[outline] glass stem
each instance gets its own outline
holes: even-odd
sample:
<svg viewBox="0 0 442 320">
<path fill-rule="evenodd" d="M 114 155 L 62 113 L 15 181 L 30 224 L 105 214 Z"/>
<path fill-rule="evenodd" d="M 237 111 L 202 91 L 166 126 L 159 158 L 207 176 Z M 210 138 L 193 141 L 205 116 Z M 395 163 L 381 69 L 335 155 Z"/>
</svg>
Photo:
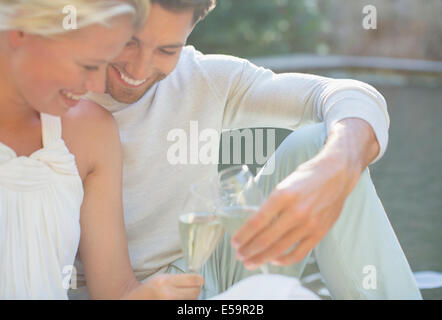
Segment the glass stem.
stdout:
<svg viewBox="0 0 442 320">
<path fill-rule="evenodd" d="M 260 266 L 261 272 L 264 274 L 269 274 L 269 268 L 267 264 L 263 264 L 265 265 Z"/>
</svg>

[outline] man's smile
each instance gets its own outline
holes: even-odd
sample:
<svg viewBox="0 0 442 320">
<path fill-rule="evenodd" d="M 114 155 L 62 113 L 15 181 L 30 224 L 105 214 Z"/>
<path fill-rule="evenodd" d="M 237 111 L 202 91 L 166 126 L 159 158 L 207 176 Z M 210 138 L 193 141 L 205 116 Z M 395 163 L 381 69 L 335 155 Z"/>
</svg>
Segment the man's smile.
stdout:
<svg viewBox="0 0 442 320">
<path fill-rule="evenodd" d="M 113 64 L 113 65 L 110 66 L 117 72 L 115 72 L 120 80 L 126 85 L 134 88 L 139 87 L 144 84 L 147 80 L 147 78 L 141 80 L 137 80 L 132 78 L 126 73 L 117 66 Z"/>
</svg>

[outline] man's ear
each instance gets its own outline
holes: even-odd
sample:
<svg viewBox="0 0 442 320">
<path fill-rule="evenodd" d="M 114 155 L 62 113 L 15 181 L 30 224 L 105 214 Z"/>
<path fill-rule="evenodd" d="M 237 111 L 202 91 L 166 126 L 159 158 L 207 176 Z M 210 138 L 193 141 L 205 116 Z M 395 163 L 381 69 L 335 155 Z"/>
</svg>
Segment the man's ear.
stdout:
<svg viewBox="0 0 442 320">
<path fill-rule="evenodd" d="M 11 30 L 7 33 L 9 45 L 14 49 L 18 47 L 24 42 L 26 35 L 23 31 Z"/>
</svg>

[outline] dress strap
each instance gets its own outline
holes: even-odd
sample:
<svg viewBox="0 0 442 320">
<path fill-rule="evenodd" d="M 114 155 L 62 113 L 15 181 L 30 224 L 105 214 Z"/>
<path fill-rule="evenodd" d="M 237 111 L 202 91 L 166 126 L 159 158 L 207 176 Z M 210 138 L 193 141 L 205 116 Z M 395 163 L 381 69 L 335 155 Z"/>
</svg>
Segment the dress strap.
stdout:
<svg viewBox="0 0 442 320">
<path fill-rule="evenodd" d="M 40 115 L 41 119 L 42 133 L 43 145 L 44 147 L 49 145 L 54 141 L 59 140 L 62 136 L 62 131 L 61 118 L 56 116 L 48 115 L 50 114 L 41 113 Z"/>
</svg>

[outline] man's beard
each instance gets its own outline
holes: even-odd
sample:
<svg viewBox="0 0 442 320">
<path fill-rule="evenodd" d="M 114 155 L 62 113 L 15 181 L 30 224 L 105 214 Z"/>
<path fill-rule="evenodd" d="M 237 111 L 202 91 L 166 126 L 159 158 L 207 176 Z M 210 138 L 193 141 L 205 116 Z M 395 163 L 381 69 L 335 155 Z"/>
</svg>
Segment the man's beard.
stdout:
<svg viewBox="0 0 442 320">
<path fill-rule="evenodd" d="M 162 80 L 168 76 L 162 72 L 156 71 L 153 76 L 149 82 L 138 88 L 133 88 L 127 87 L 120 85 L 115 86 L 108 75 L 106 85 L 106 93 L 112 96 L 113 99 L 121 103 L 132 104 L 138 101 L 158 82 Z"/>
</svg>

